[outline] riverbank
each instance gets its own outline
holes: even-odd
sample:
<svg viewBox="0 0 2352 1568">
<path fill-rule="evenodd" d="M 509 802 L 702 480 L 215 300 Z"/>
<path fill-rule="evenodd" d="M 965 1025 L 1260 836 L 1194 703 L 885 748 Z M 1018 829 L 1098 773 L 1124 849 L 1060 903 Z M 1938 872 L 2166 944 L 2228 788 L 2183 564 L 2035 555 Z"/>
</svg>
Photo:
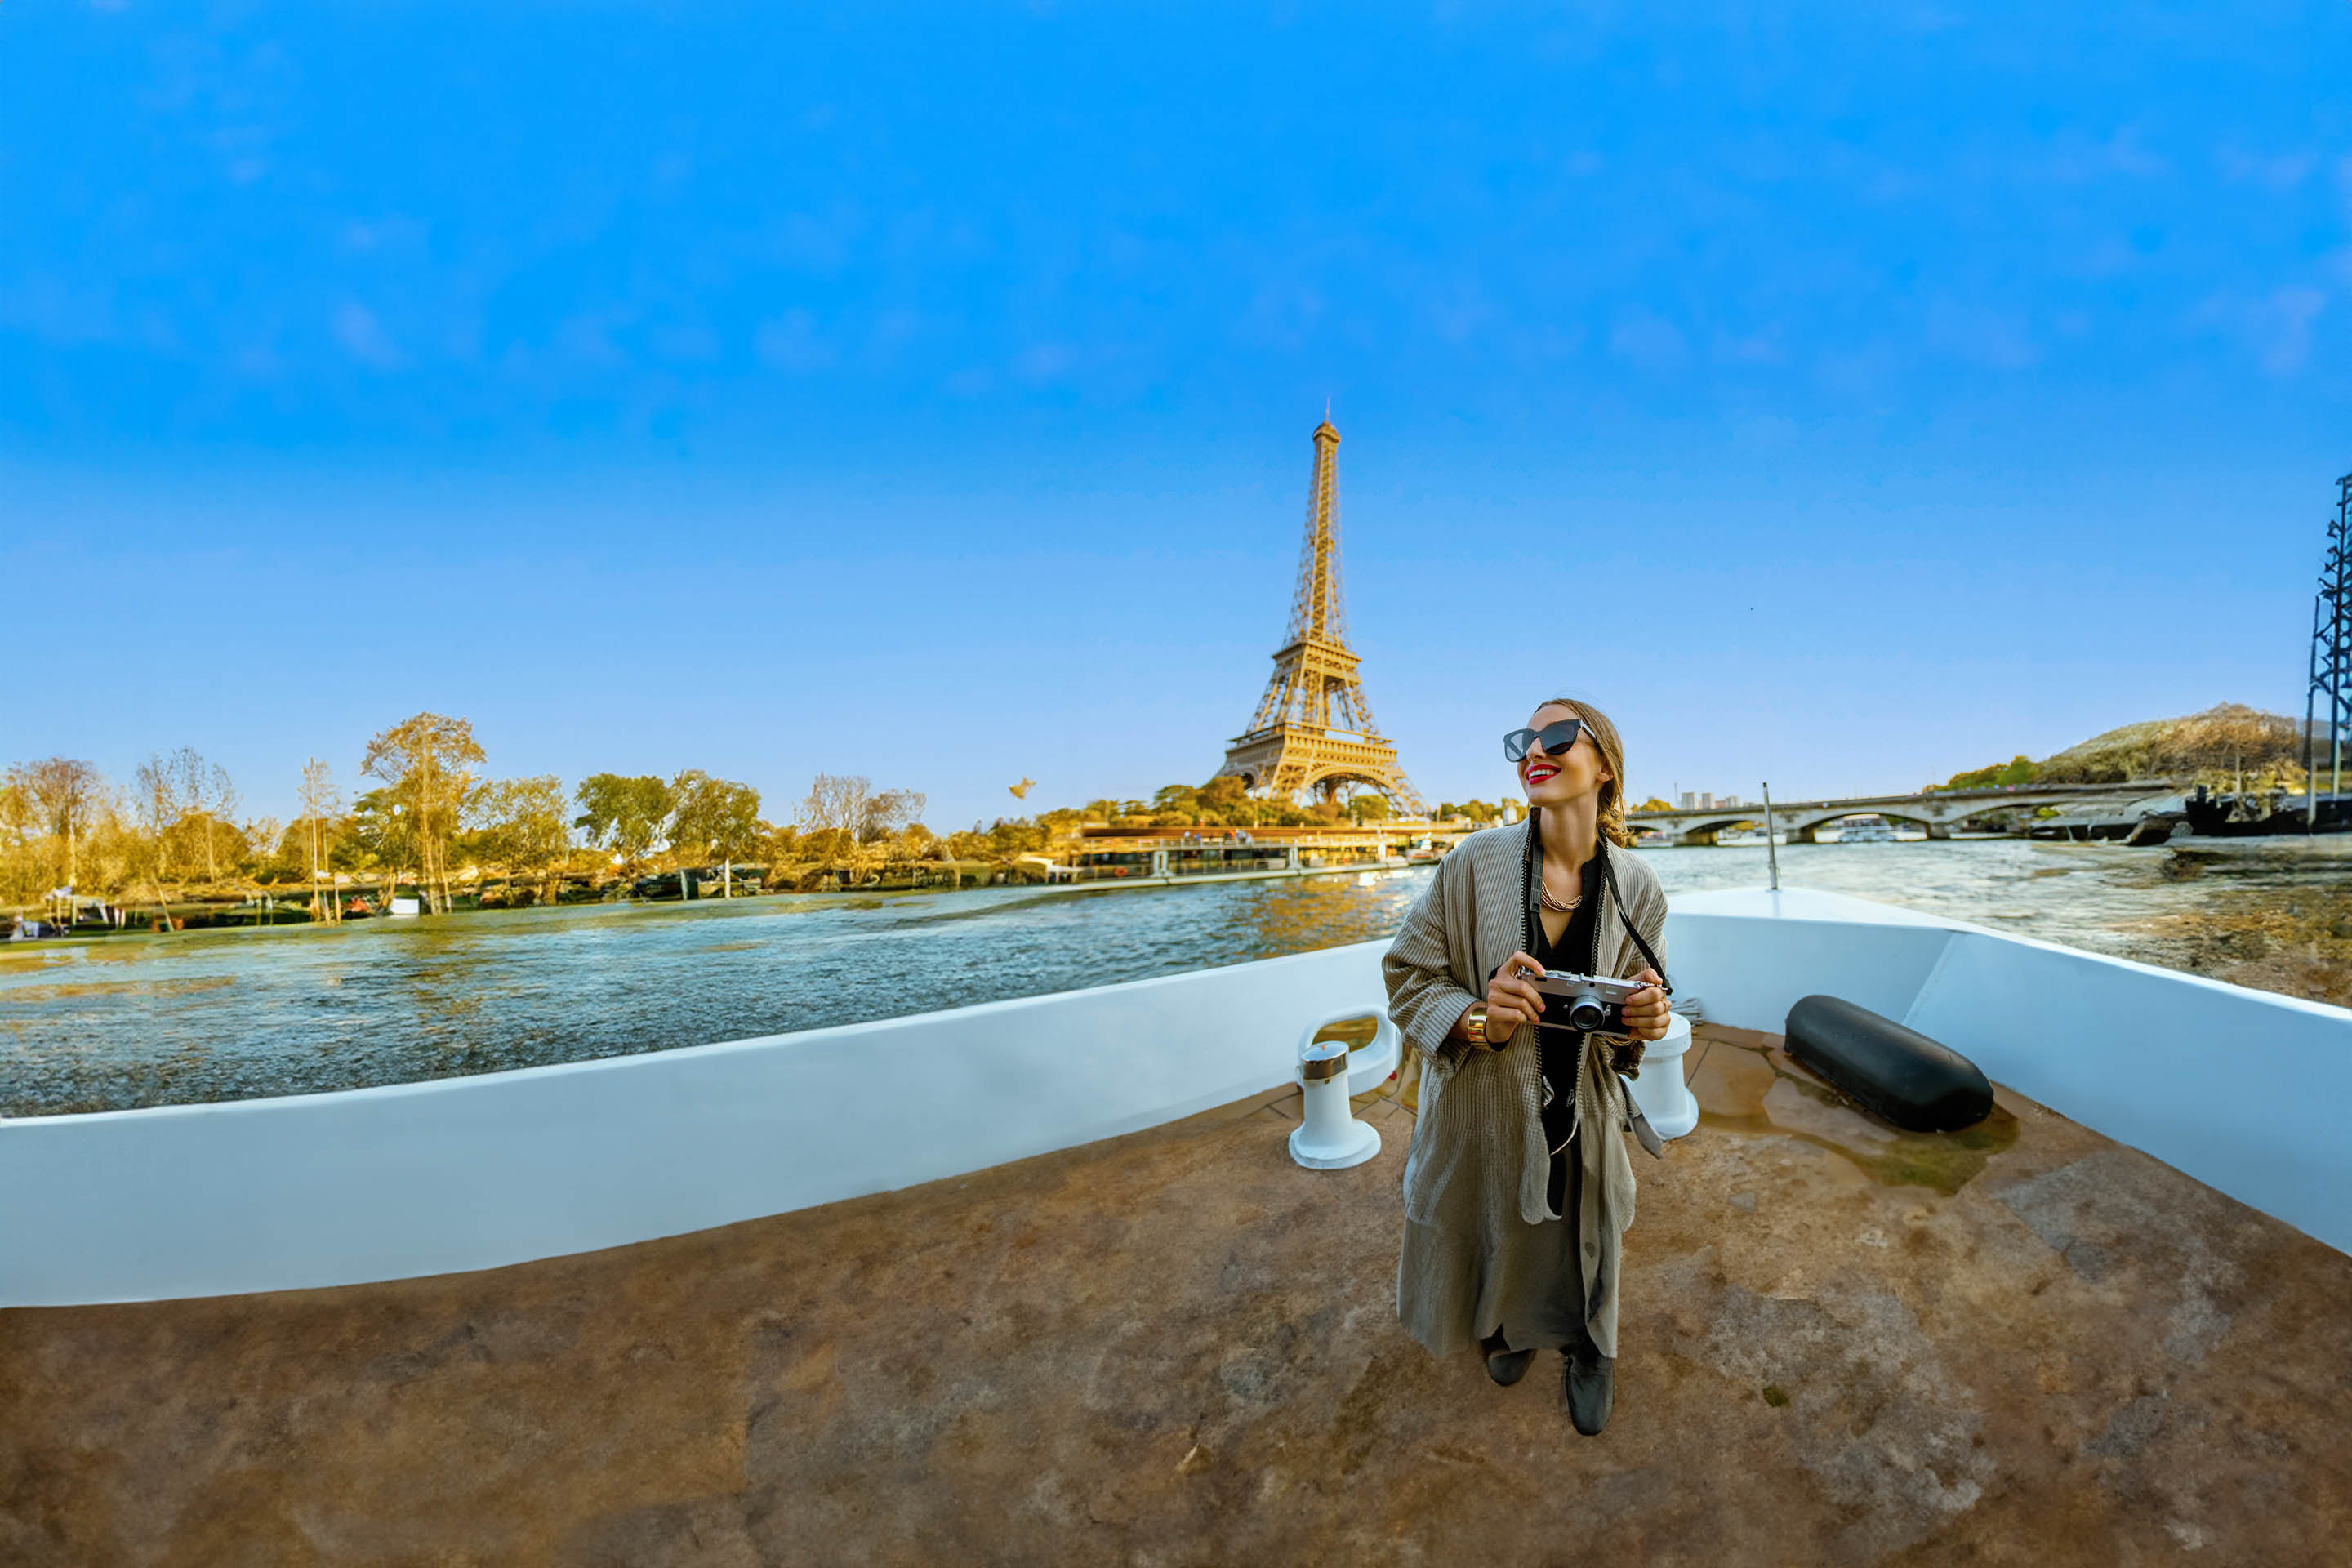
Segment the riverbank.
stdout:
<svg viewBox="0 0 2352 1568">
<path fill-rule="evenodd" d="M 1134 880 L 915 892 L 797 893 L 711 901 L 565 906 L 436 919 L 175 933 L 0 947 L 0 1116 L 121 1108 L 398 1083 L 742 1038 L 1172 973 L 1389 936 L 1429 880 L 1430 870 L 1347 868 L 1312 876 L 1235 877 L 1156 886 Z M 2234 844 L 2212 855 L 2008 839 L 1780 847 L 1783 884 L 1852 893 L 2022 935 L 2340 1005 L 2352 1005 L 2352 881 L 2336 852 L 2266 854 Z M 1641 850 L 1671 894 L 1764 883 L 1768 859 L 1761 846 Z M 1149 886 L 1152 898 L 1105 897 Z"/>
</svg>

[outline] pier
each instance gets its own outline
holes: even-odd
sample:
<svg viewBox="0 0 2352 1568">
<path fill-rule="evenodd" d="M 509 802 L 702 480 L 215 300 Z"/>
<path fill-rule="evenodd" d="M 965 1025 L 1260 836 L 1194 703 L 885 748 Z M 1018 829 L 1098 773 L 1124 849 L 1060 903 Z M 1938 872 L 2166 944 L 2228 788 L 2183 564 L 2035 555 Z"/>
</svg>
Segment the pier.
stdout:
<svg viewBox="0 0 2352 1568">
<path fill-rule="evenodd" d="M 1355 826 L 1235 828 L 1086 828 L 1081 837 L 1058 847 L 1058 856 L 1024 857 L 1056 883 L 1105 882 L 1157 885 L 1208 879 L 1323 875 L 1434 862 L 1476 827 L 1408 820 Z"/>
</svg>

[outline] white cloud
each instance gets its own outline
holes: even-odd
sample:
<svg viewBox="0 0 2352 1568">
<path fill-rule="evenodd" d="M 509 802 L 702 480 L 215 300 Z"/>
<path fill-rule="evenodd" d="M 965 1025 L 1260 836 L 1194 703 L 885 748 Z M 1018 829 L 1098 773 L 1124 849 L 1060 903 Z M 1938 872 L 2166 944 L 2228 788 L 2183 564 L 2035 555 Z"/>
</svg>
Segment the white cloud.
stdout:
<svg viewBox="0 0 2352 1568">
<path fill-rule="evenodd" d="M 1016 356 L 1013 364 L 1014 373 L 1022 379 L 1036 385 L 1065 379 L 1076 364 L 1077 354 L 1070 345 L 1059 342 L 1038 342 L 1031 345 Z"/>
<path fill-rule="evenodd" d="M 1785 354 L 1769 331 L 1745 335 L 1720 334 L 1713 344 L 1713 356 L 1719 363 L 1777 364 L 1784 362 Z"/>
<path fill-rule="evenodd" d="M 2215 327 L 2234 337 L 2253 354 L 2263 372 L 2283 379 L 2296 374 L 2308 360 L 2312 325 L 2328 302 L 2326 293 L 2314 287 L 2294 286 L 2275 289 L 2262 298 L 2232 294 L 2216 295 L 2200 305 L 2192 319 L 2200 323 Z"/>
<path fill-rule="evenodd" d="M 346 222 L 341 234 L 342 244 L 347 249 L 361 254 L 369 254 L 386 249 L 412 249 L 420 245 L 425 236 L 424 225 L 404 216 L 393 216 L 376 219 L 352 219 Z"/>
<path fill-rule="evenodd" d="M 1938 300 L 1929 309 L 1927 329 L 1928 345 L 1966 362 L 2000 370 L 2022 369 L 2037 362 L 2041 353 L 2022 319 L 1988 307 Z"/>
<path fill-rule="evenodd" d="M 586 312 L 568 318 L 555 331 L 554 344 L 562 358 L 572 363 L 614 368 L 629 363 L 629 356 L 609 335 L 615 318 L 605 312 Z"/>
<path fill-rule="evenodd" d="M 347 301 L 338 308 L 332 325 L 334 337 L 352 360 L 374 370 L 390 371 L 404 368 L 409 361 L 373 311 L 356 301 Z"/>
<path fill-rule="evenodd" d="M 2288 191 L 2301 184 L 2317 162 L 2317 154 L 2309 149 L 2269 155 L 2252 153 L 2228 143 L 2216 150 L 2214 161 L 2224 180 L 2233 184 L 2256 184 L 2275 191 Z"/>
<path fill-rule="evenodd" d="M 807 310 L 794 308 L 780 317 L 761 323 L 755 332 L 755 352 L 761 362 L 773 368 L 794 373 L 813 372 L 831 365 L 836 358 L 833 350 L 818 339 L 814 317 Z"/>
<path fill-rule="evenodd" d="M 1687 348 L 1682 331 L 1670 322 L 1646 312 L 1636 312 L 1620 320 L 1611 334 L 1611 352 L 1643 370 L 1657 373 L 1671 372 L 1683 364 Z"/>
<path fill-rule="evenodd" d="M 2063 183 L 2084 183 L 2117 174 L 2143 178 L 2158 176 L 2170 173 L 2167 160 L 2141 145 L 2137 129 L 2127 126 L 2119 129 L 2101 142 L 2070 131 L 2054 137 L 2042 163 L 2042 174 Z"/>
</svg>

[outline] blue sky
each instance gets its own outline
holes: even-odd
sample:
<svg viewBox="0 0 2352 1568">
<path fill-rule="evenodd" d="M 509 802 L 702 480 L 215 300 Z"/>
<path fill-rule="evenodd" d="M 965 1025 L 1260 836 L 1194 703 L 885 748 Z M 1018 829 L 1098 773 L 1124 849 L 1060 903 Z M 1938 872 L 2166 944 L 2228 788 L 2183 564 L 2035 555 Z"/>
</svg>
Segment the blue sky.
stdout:
<svg viewBox="0 0 2352 1568">
<path fill-rule="evenodd" d="M 1339 427 L 1349 611 L 1374 710 L 1432 799 L 1507 790 L 1496 737 L 1555 689 L 1591 696 L 1622 721 L 1636 792 L 1895 789 L 2132 721 L 2238 700 L 2299 712 L 2313 574 L 2347 440 L 2352 146 L 2341 5 L 1692 7 L 154 5 L 0 9 L 0 579 L 10 586 L 0 760 L 68 752 L 124 775 L 148 751 L 191 743 L 230 766 L 253 808 L 288 812 L 305 755 L 352 770 L 368 733 L 422 708 L 471 716 L 499 773 L 707 770 L 759 784 L 779 819 L 818 769 L 928 791 L 935 827 L 1016 809 L 1003 785 L 1034 776 L 1033 806 L 1206 778 L 1255 704 L 1290 600 L 1314 426 L 1328 399 Z"/>
</svg>

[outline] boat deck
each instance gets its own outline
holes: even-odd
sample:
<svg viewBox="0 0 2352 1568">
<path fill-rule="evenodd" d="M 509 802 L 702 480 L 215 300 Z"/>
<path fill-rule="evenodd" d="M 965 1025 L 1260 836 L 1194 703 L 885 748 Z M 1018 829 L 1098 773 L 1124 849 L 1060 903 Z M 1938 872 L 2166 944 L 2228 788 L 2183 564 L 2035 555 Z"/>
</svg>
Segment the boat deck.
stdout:
<svg viewBox="0 0 2352 1568">
<path fill-rule="evenodd" d="M 1840 1104 L 1763 1036 L 1704 1026 L 1687 1060 L 1704 1121 L 1658 1163 L 1636 1152 L 1639 1213 L 1627 1242 L 1617 1412 L 1601 1438 L 1577 1437 L 1559 1405 L 1557 1356 L 1505 1391 L 1469 1355 L 1436 1363 L 1401 1332 L 1392 1305 L 1406 1109 L 1370 1101 L 1384 1152 L 1350 1172 L 1307 1173 L 1286 1157 L 1291 1090 L 1150 1131 L 924 1186 L 630 1247 L 470 1275 L 255 1297 L 0 1313 L 0 1559 L 15 1565 L 184 1563 L 720 1565 L 813 1563 L 1559 1562 L 1585 1555 L 1641 1564 L 2314 1563 L 2352 1529 L 2352 1258 L 2003 1089 L 1990 1121 L 1950 1139 L 1899 1134 Z"/>
</svg>

